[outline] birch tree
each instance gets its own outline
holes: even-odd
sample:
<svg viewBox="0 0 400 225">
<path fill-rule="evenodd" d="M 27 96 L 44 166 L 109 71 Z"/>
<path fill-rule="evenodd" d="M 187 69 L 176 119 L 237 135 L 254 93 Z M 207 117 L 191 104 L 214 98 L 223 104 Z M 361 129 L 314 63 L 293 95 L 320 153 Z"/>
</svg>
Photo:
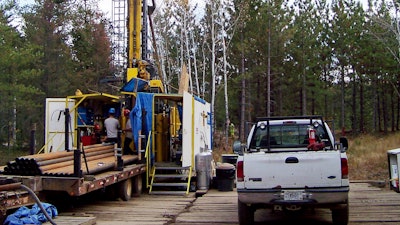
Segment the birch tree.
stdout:
<svg viewBox="0 0 400 225">
<path fill-rule="evenodd" d="M 211 86 L 211 111 L 212 117 L 214 121 L 213 123 L 214 127 L 213 130 L 215 130 L 215 93 L 216 85 L 215 87 L 216 81 L 216 51 L 217 45 L 216 40 L 217 42 L 216 25 L 216 19 L 218 16 L 217 12 L 220 6 L 219 1 L 216 1 L 210 0 L 206 2 L 206 14 L 208 14 L 208 16 L 209 20 L 207 25 L 209 25 L 208 30 L 210 31 L 209 35 L 211 35 L 209 37 L 211 41 L 211 48 L 209 52 L 210 52 L 211 59 L 209 63 L 210 63 L 210 67 L 211 79 L 210 78 Z"/>
<path fill-rule="evenodd" d="M 194 10 L 196 10 L 196 5 L 194 6 L 190 5 L 188 0 L 181 0 L 177 1 L 171 0 L 164 1 L 164 7 L 156 13 L 154 19 L 158 32 L 157 40 L 160 40 L 157 44 L 160 48 L 161 63 L 162 63 L 168 85 L 173 86 L 179 84 L 179 78 L 180 71 L 183 65 L 187 65 L 190 81 L 190 92 L 198 94 L 199 90 L 193 90 L 192 69 L 192 64 L 196 58 L 195 54 L 196 44 L 199 42 L 194 42 L 192 38 L 197 29 Z M 194 65 L 197 66 L 196 62 Z"/>
</svg>

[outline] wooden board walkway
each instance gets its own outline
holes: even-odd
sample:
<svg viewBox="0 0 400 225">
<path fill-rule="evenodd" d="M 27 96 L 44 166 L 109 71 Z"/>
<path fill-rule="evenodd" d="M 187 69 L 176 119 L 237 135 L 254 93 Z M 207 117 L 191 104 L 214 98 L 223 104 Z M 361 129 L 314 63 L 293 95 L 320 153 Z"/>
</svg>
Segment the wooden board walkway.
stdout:
<svg viewBox="0 0 400 225">
<path fill-rule="evenodd" d="M 364 183 L 352 182 L 350 194 L 350 224 L 357 225 L 361 224 L 366 225 L 389 225 L 400 224 L 400 194 L 390 191 L 387 187 L 381 188 L 373 186 L 368 183 Z M 219 192 L 215 190 L 211 190 L 202 197 L 198 198 L 188 210 L 180 214 L 172 224 L 177 225 L 189 224 L 193 225 L 197 225 L 216 224 L 214 225 L 238 224 L 237 207 L 237 196 L 236 192 Z M 301 224 L 327 225 L 332 223 L 330 210 L 326 209 L 318 209 L 314 211 L 308 211 L 300 213 L 287 213 L 283 212 L 277 213 L 273 213 L 269 210 L 257 210 L 255 214 L 255 224 L 263 224 L 267 223 L 273 225 L 298 224 L 301 220 Z"/>
<path fill-rule="evenodd" d="M 132 225 L 156 225 L 169 224 L 176 216 L 187 208 L 191 206 L 196 199 L 194 193 L 187 196 L 164 196 L 143 194 L 139 197 L 135 197 L 128 201 L 116 200 L 112 201 L 108 200 L 102 200 L 90 201 L 74 206 L 75 208 L 66 210 L 60 213 L 60 217 L 67 215 L 75 214 L 82 217 L 82 213 L 88 216 L 94 216 L 97 220 L 92 224 L 103 225 L 123 225 L 127 224 Z"/>
<path fill-rule="evenodd" d="M 195 198 L 194 194 L 187 196 L 159 196 L 144 194 L 129 201 L 102 201 L 98 200 L 79 205 L 74 208 L 60 213 L 60 216 L 78 214 L 95 217 L 95 223 L 90 224 L 109 225 L 123 224 L 142 225 L 207 225 L 211 224 L 220 225 L 234 225 L 238 224 L 237 208 L 237 196 L 236 191 L 221 192 L 215 189 L 211 189 L 201 197 Z M 364 182 L 352 182 L 350 194 L 350 225 L 389 225 L 400 224 L 400 194 L 390 190 L 386 187 L 382 188 L 376 187 Z M 332 224 L 330 210 L 324 209 L 318 209 L 314 211 L 308 211 L 300 213 L 292 213 L 288 214 L 283 212 L 271 214 L 269 210 L 257 210 L 255 215 L 256 225 L 268 223 L 274 225 L 293 224 L 301 222 L 305 224 L 325 225 Z M 91 223 L 75 223 L 78 224 L 87 225 Z"/>
<path fill-rule="evenodd" d="M 82 214 L 84 215 L 76 214 L 63 214 L 65 215 L 61 215 L 53 219 L 53 222 L 57 224 L 58 225 L 92 225 L 96 224 L 96 218 L 93 216 Z M 44 225 L 51 225 L 50 221 L 45 223 L 42 224 Z"/>
</svg>

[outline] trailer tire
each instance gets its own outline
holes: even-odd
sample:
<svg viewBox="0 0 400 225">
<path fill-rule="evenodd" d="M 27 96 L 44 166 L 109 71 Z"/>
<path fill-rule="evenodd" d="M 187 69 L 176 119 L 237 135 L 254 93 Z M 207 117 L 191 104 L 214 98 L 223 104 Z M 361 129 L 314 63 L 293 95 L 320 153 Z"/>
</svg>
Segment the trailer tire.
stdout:
<svg viewBox="0 0 400 225">
<path fill-rule="evenodd" d="M 123 181 L 119 184 L 118 190 L 118 194 L 120 198 L 124 201 L 128 201 L 131 197 L 132 193 L 132 181 L 131 179 L 127 179 Z"/>
<path fill-rule="evenodd" d="M 143 187 L 143 183 L 142 176 L 140 175 L 138 175 L 132 178 L 133 185 L 132 194 L 133 197 L 139 197 L 142 193 Z"/>
</svg>

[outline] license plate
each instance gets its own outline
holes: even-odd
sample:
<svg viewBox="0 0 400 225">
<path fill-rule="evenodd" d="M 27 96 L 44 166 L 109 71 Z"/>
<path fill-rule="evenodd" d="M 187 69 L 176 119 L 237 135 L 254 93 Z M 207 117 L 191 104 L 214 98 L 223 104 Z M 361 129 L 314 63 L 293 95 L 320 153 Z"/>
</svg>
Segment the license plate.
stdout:
<svg viewBox="0 0 400 225">
<path fill-rule="evenodd" d="M 301 191 L 284 191 L 284 200 L 303 200 L 303 192 Z"/>
</svg>

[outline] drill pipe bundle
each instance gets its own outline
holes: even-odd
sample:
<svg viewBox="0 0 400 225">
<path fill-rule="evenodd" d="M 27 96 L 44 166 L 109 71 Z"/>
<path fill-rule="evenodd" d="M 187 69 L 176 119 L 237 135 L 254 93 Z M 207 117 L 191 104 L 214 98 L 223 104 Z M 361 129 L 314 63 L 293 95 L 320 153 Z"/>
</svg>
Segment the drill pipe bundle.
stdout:
<svg viewBox="0 0 400 225">
<path fill-rule="evenodd" d="M 89 172 L 87 172 L 86 166 L 84 162 L 82 162 L 81 166 L 83 175 L 94 174 L 116 168 L 116 163 L 115 156 L 111 156 L 107 157 L 98 159 L 94 159 L 87 162 Z M 43 172 L 43 175 L 50 176 L 73 176 L 74 174 L 74 170 L 73 165 L 69 165 L 71 166 L 67 166 L 49 170 Z M 124 155 L 122 157 L 124 165 L 132 163 L 136 160 L 137 160 L 137 156 L 131 155 Z"/>
<path fill-rule="evenodd" d="M 62 152 L 56 152 L 30 155 L 18 157 L 13 161 L 8 162 L 7 165 L 2 168 L 2 173 L 10 175 L 36 176 L 36 175 L 59 176 L 73 176 L 74 174 L 73 167 L 74 169 L 74 155 L 73 151 L 64 151 Z M 114 145 L 110 144 L 107 145 L 99 144 L 84 146 L 84 150 L 85 154 L 81 154 L 81 167 L 84 174 L 91 174 L 115 168 L 116 164 L 116 160 L 114 150 Z M 137 160 L 137 156 L 122 156 L 125 165 Z"/>
</svg>

